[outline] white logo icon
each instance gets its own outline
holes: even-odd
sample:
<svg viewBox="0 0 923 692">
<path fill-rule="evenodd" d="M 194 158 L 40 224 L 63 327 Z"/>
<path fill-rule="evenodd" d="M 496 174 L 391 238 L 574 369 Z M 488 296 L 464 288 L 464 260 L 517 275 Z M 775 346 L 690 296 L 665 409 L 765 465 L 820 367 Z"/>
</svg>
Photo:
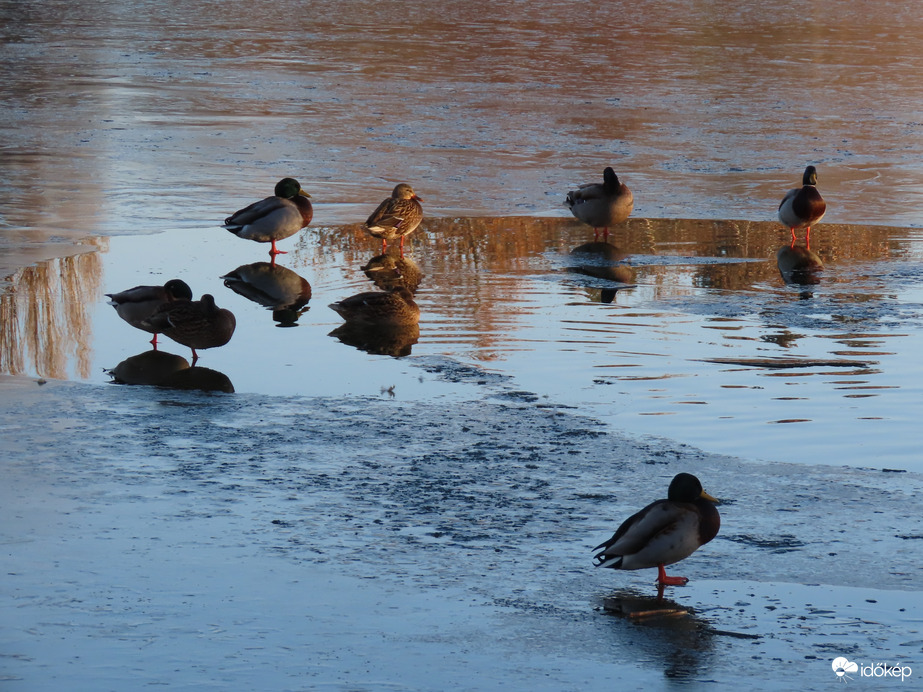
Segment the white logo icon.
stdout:
<svg viewBox="0 0 923 692">
<path fill-rule="evenodd" d="M 858 672 L 859 668 L 858 664 L 850 661 L 844 657 L 837 657 L 832 662 L 832 668 L 837 677 L 844 682 L 848 680 L 853 679 L 846 673 L 854 673 Z"/>
</svg>

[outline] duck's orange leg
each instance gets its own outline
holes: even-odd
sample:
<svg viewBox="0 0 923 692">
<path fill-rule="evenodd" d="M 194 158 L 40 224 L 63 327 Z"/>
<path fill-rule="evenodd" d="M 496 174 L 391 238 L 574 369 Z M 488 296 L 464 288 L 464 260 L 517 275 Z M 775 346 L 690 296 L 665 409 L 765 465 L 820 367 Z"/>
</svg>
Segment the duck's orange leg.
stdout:
<svg viewBox="0 0 923 692">
<path fill-rule="evenodd" d="M 658 584 L 662 585 L 683 586 L 687 584 L 689 580 L 687 578 L 679 576 L 670 576 L 666 575 L 664 565 L 662 563 L 658 565 Z"/>
<path fill-rule="evenodd" d="M 287 254 L 287 251 L 282 251 L 277 249 L 275 239 L 271 239 L 271 249 L 269 253 L 273 258 L 279 254 Z"/>
</svg>

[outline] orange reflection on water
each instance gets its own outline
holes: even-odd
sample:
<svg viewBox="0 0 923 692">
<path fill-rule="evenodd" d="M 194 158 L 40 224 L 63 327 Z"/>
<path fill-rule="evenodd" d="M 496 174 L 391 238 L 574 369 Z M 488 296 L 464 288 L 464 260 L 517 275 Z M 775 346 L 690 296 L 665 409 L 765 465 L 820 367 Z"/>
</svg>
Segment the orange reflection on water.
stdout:
<svg viewBox="0 0 923 692">
<path fill-rule="evenodd" d="M 90 310 L 101 297 L 102 256 L 96 251 L 44 262 L 18 270 L 10 279 L 11 289 L 0 294 L 0 372 L 14 375 L 33 372 L 43 377 L 64 379 L 70 376 L 70 362 L 74 363 L 77 377 L 84 379 L 90 377 L 93 336 Z M 101 239 L 93 243 L 99 248 L 105 247 L 106 241 Z"/>
</svg>

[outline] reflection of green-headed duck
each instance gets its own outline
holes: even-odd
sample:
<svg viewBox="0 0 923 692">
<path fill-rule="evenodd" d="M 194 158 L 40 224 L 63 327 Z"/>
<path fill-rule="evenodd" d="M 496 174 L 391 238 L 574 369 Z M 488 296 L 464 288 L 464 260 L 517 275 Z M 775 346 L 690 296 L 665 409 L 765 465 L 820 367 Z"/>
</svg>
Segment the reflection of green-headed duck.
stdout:
<svg viewBox="0 0 923 692">
<path fill-rule="evenodd" d="M 109 299 L 108 303 L 114 307 L 119 317 L 131 325 L 137 328 L 154 334 L 151 343 L 156 348 L 158 331 L 145 323 L 162 305 L 176 301 L 189 301 L 193 297 L 191 289 L 184 281 L 177 279 L 172 279 L 162 286 L 137 286 L 118 293 L 106 294 Z"/>
<path fill-rule="evenodd" d="M 285 253 L 276 249 L 276 241 L 290 237 L 309 224 L 313 217 L 313 209 L 307 193 L 303 191 L 298 181 L 292 178 L 284 178 L 276 184 L 273 196 L 254 203 L 236 212 L 225 220 L 223 227 L 239 237 L 259 242 L 271 242 L 270 256 Z"/>
<path fill-rule="evenodd" d="M 364 292 L 331 304 L 330 307 L 349 323 L 382 326 L 391 326 L 415 324 L 419 321 L 420 310 L 409 290 L 400 287 L 387 292 Z"/>
<path fill-rule="evenodd" d="M 679 473 L 670 483 L 668 497 L 654 502 L 627 519 L 610 539 L 593 549 L 601 551 L 594 556 L 596 566 L 630 570 L 658 567 L 658 582 L 662 585 L 683 585 L 689 581 L 684 577 L 668 577 L 663 567 L 684 559 L 716 536 L 720 526 L 720 517 L 714 505 L 718 500 L 705 493 L 699 480 L 691 474 Z"/>
<path fill-rule="evenodd" d="M 626 185 L 621 183 L 611 166 L 604 169 L 604 183 L 587 184 L 567 193 L 565 204 L 576 218 L 593 227 L 597 235 L 601 227 L 606 238 L 609 228 L 625 221 L 633 211 L 633 195 Z"/>
<path fill-rule="evenodd" d="M 390 197 L 384 200 L 369 217 L 364 225 L 365 229 L 371 236 L 382 239 L 382 252 L 384 252 L 388 242 L 400 237 L 400 246 L 403 251 L 404 238 L 416 229 L 420 224 L 423 218 L 422 199 L 417 196 L 410 184 L 402 183 L 395 187 Z"/>
<path fill-rule="evenodd" d="M 806 228 L 806 242 L 809 242 L 811 226 L 819 222 L 826 212 L 826 204 L 816 187 L 817 181 L 817 173 L 814 166 L 810 165 L 805 168 L 803 176 L 803 184 L 801 188 L 795 188 L 788 191 L 781 202 L 778 211 L 778 217 L 781 223 L 791 230 L 793 245 L 796 238 L 795 229 Z"/>
<path fill-rule="evenodd" d="M 216 304 L 213 296 L 205 293 L 199 301 L 183 301 L 164 304 L 154 313 L 147 322 L 150 326 L 171 339 L 192 349 L 193 366 L 198 358 L 196 351 L 223 346 L 230 341 L 236 327 L 236 319 L 230 310 L 219 308 Z"/>
</svg>

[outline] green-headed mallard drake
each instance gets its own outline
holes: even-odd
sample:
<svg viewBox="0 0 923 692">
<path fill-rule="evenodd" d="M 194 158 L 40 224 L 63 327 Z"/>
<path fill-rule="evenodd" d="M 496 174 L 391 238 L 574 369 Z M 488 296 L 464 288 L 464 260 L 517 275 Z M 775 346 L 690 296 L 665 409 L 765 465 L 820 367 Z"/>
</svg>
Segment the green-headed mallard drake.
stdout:
<svg viewBox="0 0 923 692">
<path fill-rule="evenodd" d="M 382 239 L 382 253 L 386 248 L 388 242 L 400 237 L 400 247 L 403 252 L 404 238 L 416 229 L 420 224 L 423 218 L 422 199 L 416 195 L 412 187 L 406 183 L 401 183 L 395 187 L 390 197 L 384 200 L 368 218 L 364 225 L 365 229 L 371 236 Z"/>
<path fill-rule="evenodd" d="M 689 581 L 686 577 L 666 576 L 664 567 L 684 559 L 716 536 L 720 526 L 720 517 L 714 505 L 718 500 L 705 493 L 698 478 L 688 473 L 679 473 L 671 481 L 668 492 L 668 498 L 655 501 L 623 522 L 611 539 L 593 549 L 601 551 L 594 556 L 595 566 L 630 570 L 657 567 L 659 585 L 684 585 Z"/>
<path fill-rule="evenodd" d="M 146 322 L 154 329 L 177 342 L 191 348 L 193 357 L 192 365 L 198 360 L 197 350 L 219 347 L 229 342 L 236 328 L 236 319 L 231 311 L 217 307 L 213 295 L 205 294 L 197 301 L 177 301 L 162 305 Z"/>
<path fill-rule="evenodd" d="M 402 286 L 389 291 L 380 291 L 364 292 L 334 303 L 329 306 L 349 323 L 379 326 L 394 326 L 416 324 L 419 320 L 420 311 L 410 291 Z"/>
<path fill-rule="evenodd" d="M 118 293 L 105 295 L 110 299 L 107 303 L 114 307 L 119 317 L 136 328 L 152 333 L 153 337 L 151 343 L 156 350 L 158 330 L 145 323 L 162 305 L 176 301 L 191 301 L 193 296 L 191 289 L 183 280 L 174 279 L 167 282 L 162 286 L 137 286 Z"/>
<path fill-rule="evenodd" d="M 826 212 L 826 204 L 821 195 L 816 188 L 817 180 L 816 168 L 812 165 L 808 165 L 804 171 L 802 187 L 789 190 L 781 201 L 778 211 L 778 217 L 781 223 L 791 230 L 793 245 L 796 238 L 795 229 L 806 228 L 806 242 L 809 242 L 810 227 L 820 221 Z"/>
<path fill-rule="evenodd" d="M 604 182 L 584 185 L 567 193 L 565 204 L 576 218 L 593 227 L 594 233 L 598 238 L 599 228 L 603 228 L 603 238 L 607 237 L 609 228 L 626 220 L 633 210 L 633 195 L 627 186 L 620 182 L 612 167 L 606 167 L 604 171 Z"/>
<path fill-rule="evenodd" d="M 223 227 L 239 237 L 259 242 L 271 242 L 270 256 L 274 259 L 277 254 L 286 254 L 276 248 L 276 241 L 290 237 L 309 224 L 313 217 L 313 209 L 308 195 L 295 178 L 284 178 L 276 184 L 273 196 L 254 203 L 236 212 L 225 220 Z"/>
</svg>

